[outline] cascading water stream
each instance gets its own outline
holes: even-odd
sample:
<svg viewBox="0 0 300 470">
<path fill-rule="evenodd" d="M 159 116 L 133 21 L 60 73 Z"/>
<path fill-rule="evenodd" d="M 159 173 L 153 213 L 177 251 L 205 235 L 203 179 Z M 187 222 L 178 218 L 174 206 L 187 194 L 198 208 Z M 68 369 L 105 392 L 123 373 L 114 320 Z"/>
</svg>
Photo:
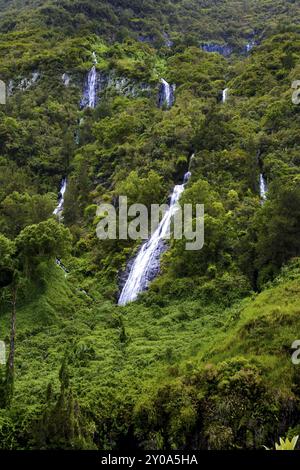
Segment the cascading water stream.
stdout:
<svg viewBox="0 0 300 470">
<path fill-rule="evenodd" d="M 158 274 L 160 257 L 166 248 L 164 240 L 169 231 L 171 223 L 171 219 L 178 209 L 178 205 L 177 204 L 185 188 L 185 184 L 191 176 L 191 172 L 185 173 L 183 184 L 175 186 L 172 194 L 169 208 L 164 215 L 157 228 L 148 241 L 145 242 L 140 249 L 134 261 L 129 274 L 118 301 L 118 305 L 122 306 L 135 300 L 140 292 L 144 291 L 148 286 L 150 281 Z"/>
<path fill-rule="evenodd" d="M 92 54 L 93 61 L 95 65 L 98 63 L 96 54 L 94 51 Z"/>
<path fill-rule="evenodd" d="M 95 64 L 89 72 L 83 92 L 83 97 L 81 103 L 81 107 L 86 107 L 95 108 L 97 101 L 97 72 L 96 68 L 97 62 L 97 57 L 94 51 L 92 55 L 93 59 L 93 63 Z M 63 210 L 64 208 L 65 194 L 67 187 L 67 179 L 65 178 L 61 181 L 61 186 L 59 196 L 59 201 L 57 206 L 52 213 L 60 220 L 62 219 Z M 65 72 L 62 77 L 65 86 L 69 86 L 70 78 Z M 60 259 L 56 259 L 57 265 L 63 269 L 66 275 L 68 272 L 65 267 L 62 263 Z M 75 142 L 78 146 L 79 142 L 79 131 L 77 130 L 75 137 Z"/>
<path fill-rule="evenodd" d="M 228 98 L 228 94 L 229 90 L 228 88 L 225 88 L 222 93 L 222 103 L 225 103 L 226 102 Z"/>
<path fill-rule="evenodd" d="M 60 219 L 61 218 L 64 206 L 64 198 L 67 187 L 67 180 L 66 178 L 62 180 L 59 195 L 59 200 L 58 204 L 54 210 L 52 214 L 56 216 Z"/>
<path fill-rule="evenodd" d="M 97 63 L 97 58 L 95 53 L 93 52 L 92 56 L 94 65 L 89 72 L 84 86 L 83 93 L 83 97 L 81 101 L 81 107 L 84 108 L 88 107 L 93 109 L 96 107 L 97 103 L 98 81 L 98 75 L 96 67 Z"/>
<path fill-rule="evenodd" d="M 88 104 L 87 106 L 91 108 L 95 108 L 96 104 L 97 92 L 96 86 L 97 88 L 97 73 L 96 68 L 94 65 L 89 73 L 87 82 L 88 84 L 87 94 L 88 98 Z"/>
<path fill-rule="evenodd" d="M 64 207 L 64 197 L 67 187 L 67 180 L 66 178 L 62 180 L 59 195 L 59 201 L 57 206 L 53 212 L 53 216 L 54 214 L 58 219 L 60 221 L 62 220 L 62 216 Z M 56 258 L 56 264 L 65 272 L 65 276 L 66 276 L 68 272 L 64 265 L 63 264 L 60 259 Z"/>
<path fill-rule="evenodd" d="M 69 75 L 67 73 L 63 73 L 62 78 L 61 76 L 64 86 L 67 87 L 70 85 L 70 80 L 71 80 Z"/>
<path fill-rule="evenodd" d="M 85 80 L 83 90 L 83 95 L 80 104 L 81 109 L 89 108 L 93 109 L 96 107 L 98 99 L 98 92 L 100 87 L 99 82 L 99 75 L 96 68 L 97 63 L 97 58 L 95 52 L 93 52 L 92 55 L 93 66 L 89 72 Z M 78 127 L 75 136 L 75 143 L 79 146 L 80 138 L 80 132 Z M 79 124 L 79 128 L 82 121 L 82 118 Z"/>
<path fill-rule="evenodd" d="M 252 41 L 246 44 L 245 49 L 245 50 L 248 55 L 256 44 L 254 40 L 252 40 Z"/>
<path fill-rule="evenodd" d="M 264 202 L 267 198 L 267 186 L 266 181 L 262 173 L 261 173 L 259 178 L 260 196 L 262 201 Z"/>
<path fill-rule="evenodd" d="M 159 107 L 163 107 L 165 104 L 169 109 L 174 103 L 174 97 L 175 87 L 174 85 L 170 85 L 167 81 L 162 78 L 161 81 L 161 85 L 159 95 Z"/>
</svg>

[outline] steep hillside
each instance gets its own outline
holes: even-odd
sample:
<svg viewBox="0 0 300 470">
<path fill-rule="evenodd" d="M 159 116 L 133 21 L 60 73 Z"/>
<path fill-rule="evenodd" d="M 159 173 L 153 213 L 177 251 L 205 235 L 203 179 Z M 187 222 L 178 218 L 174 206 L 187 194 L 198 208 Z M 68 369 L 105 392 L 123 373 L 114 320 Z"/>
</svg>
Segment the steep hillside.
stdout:
<svg viewBox="0 0 300 470">
<path fill-rule="evenodd" d="M 299 434 L 299 379 L 290 355 L 299 330 L 300 188 L 300 107 L 293 98 L 292 82 L 300 79 L 300 13 L 297 1 L 146 1 L 75 1 L 0 2 L 0 77 L 7 85 L 7 101 L 0 109 L 0 340 L 5 342 L 7 365 L 0 365 L 0 447 L 4 449 L 259 449 L 264 445 L 271 446 L 279 436 Z M 142 240 L 100 240 L 95 232 L 103 213 L 96 211 L 101 203 L 111 203 L 118 214 L 118 197 L 127 195 L 129 204 L 162 204 L 189 170 L 192 174 L 185 182 L 180 203 L 205 204 L 205 238 L 202 250 L 186 251 L 186 238 L 171 241 L 160 253 L 160 266 L 153 262 L 151 283 L 136 301 L 121 307 L 116 304 Z M 59 189 L 64 197 L 57 201 Z"/>
<path fill-rule="evenodd" d="M 226 309 L 222 303 L 193 300 L 182 300 L 163 307 L 140 304 L 127 306 L 122 311 L 103 299 L 86 297 L 73 280 L 68 282 L 58 267 L 44 272 L 44 281 L 18 310 L 18 343 L 16 353 L 15 395 L 12 410 L 1 411 L 1 448 L 65 448 L 138 449 L 207 448 L 214 449 L 245 448 L 252 449 L 270 445 L 290 428 L 290 436 L 299 433 L 299 381 L 296 368 L 291 361 L 291 341 L 299 327 L 299 261 L 284 272 L 275 284 L 259 295 L 250 297 Z M 65 387 L 62 383 L 61 365 L 68 377 Z M 9 331 L 4 316 L 1 323 L 1 331 Z M 75 422 L 70 406 L 74 399 L 76 404 Z"/>
<path fill-rule="evenodd" d="M 41 26 L 56 31 L 61 35 L 71 35 L 95 33 L 111 41 L 120 41 L 130 35 L 136 39 L 152 43 L 158 46 L 168 45 L 169 40 L 190 45 L 198 45 L 203 41 L 229 44 L 232 48 L 244 48 L 246 44 L 254 40 L 259 40 L 269 34 L 279 26 L 283 29 L 291 25 L 298 28 L 300 18 L 299 5 L 294 0 L 250 0 L 246 2 L 242 0 L 180 0 L 175 1 L 143 0 L 137 1 L 99 0 L 95 1 L 87 0 L 42 1 L 32 0 L 25 2 L 21 0 L 2 1 L 0 24 L 2 31 L 23 30 L 25 23 L 28 29 L 35 29 Z"/>
</svg>

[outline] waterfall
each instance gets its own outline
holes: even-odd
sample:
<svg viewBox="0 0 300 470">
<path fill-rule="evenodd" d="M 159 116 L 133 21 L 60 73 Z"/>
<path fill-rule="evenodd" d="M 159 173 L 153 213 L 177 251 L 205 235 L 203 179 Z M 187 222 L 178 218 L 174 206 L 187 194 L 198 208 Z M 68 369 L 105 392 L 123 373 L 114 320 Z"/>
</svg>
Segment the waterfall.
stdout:
<svg viewBox="0 0 300 470">
<path fill-rule="evenodd" d="M 64 197 L 67 187 L 67 180 L 66 178 L 62 180 L 59 195 L 59 201 L 57 206 L 53 212 L 54 215 L 58 217 L 59 220 L 61 218 L 64 206 Z"/>
<path fill-rule="evenodd" d="M 164 32 L 163 35 L 165 42 L 165 46 L 169 48 L 171 48 L 174 44 L 174 43 L 170 38 L 169 34 L 166 32 Z"/>
<path fill-rule="evenodd" d="M 5 365 L 6 363 L 6 346 L 4 341 L 0 341 L 0 365 Z"/>
<path fill-rule="evenodd" d="M 56 257 L 56 265 L 61 268 L 64 272 L 65 273 L 65 277 L 67 277 L 67 275 L 69 272 L 67 268 L 65 266 L 58 257 L 57 259 Z"/>
<path fill-rule="evenodd" d="M 23 78 L 17 88 L 23 91 L 27 90 L 29 88 L 37 82 L 40 77 L 40 73 L 38 72 L 34 72 L 31 74 L 31 78 Z"/>
<path fill-rule="evenodd" d="M 252 42 L 248 42 L 245 47 L 245 50 L 246 54 L 249 54 L 253 48 L 256 44 L 257 43 L 253 40 L 250 41 Z"/>
<path fill-rule="evenodd" d="M 86 79 L 84 84 L 83 95 L 82 99 L 80 104 L 81 108 L 86 108 L 88 107 L 94 109 L 97 104 L 98 80 L 98 75 L 97 71 L 96 66 L 98 62 L 95 52 L 92 52 L 92 58 L 93 66 L 89 72 Z"/>
<path fill-rule="evenodd" d="M 175 96 L 174 97 L 175 91 L 175 85 L 170 85 L 167 81 L 162 78 L 161 80 L 161 84 L 159 94 L 159 107 L 163 107 L 165 104 L 169 109 L 174 104 Z"/>
<path fill-rule="evenodd" d="M 266 181 L 262 173 L 261 173 L 259 178 L 260 194 L 261 200 L 264 201 L 267 199 L 267 186 Z"/>
<path fill-rule="evenodd" d="M 222 93 L 222 103 L 225 103 L 226 102 L 228 98 L 228 94 L 229 90 L 228 88 L 225 88 Z"/>
<path fill-rule="evenodd" d="M 93 62 L 95 65 L 98 63 L 96 54 L 94 51 L 92 54 Z"/>
<path fill-rule="evenodd" d="M 192 164 L 195 158 L 195 153 L 192 153 L 190 157 L 189 166 L 189 170 L 192 166 Z M 190 173 L 189 171 L 188 173 Z"/>
<path fill-rule="evenodd" d="M 94 65 L 89 72 L 85 83 L 83 93 L 83 97 L 81 103 L 81 107 L 84 108 L 88 107 L 94 109 L 96 106 L 97 102 L 98 80 L 97 71 L 95 65 Z"/>
<path fill-rule="evenodd" d="M 166 250 L 164 239 L 168 233 L 171 223 L 171 219 L 178 209 L 177 203 L 184 190 L 186 183 L 192 174 L 189 172 L 185 174 L 183 184 L 175 186 L 171 198 L 169 208 L 164 215 L 157 228 L 151 236 L 149 240 L 144 243 L 140 249 L 131 267 L 129 275 L 118 300 L 118 305 L 122 306 L 135 300 L 139 293 L 147 289 L 149 282 L 155 278 L 159 271 L 161 254 Z"/>
<path fill-rule="evenodd" d="M 70 83 L 70 77 L 67 73 L 63 73 L 62 77 L 61 78 L 65 87 L 68 87 Z"/>
<path fill-rule="evenodd" d="M 97 84 L 97 73 L 96 68 L 97 67 L 93 66 L 88 76 L 88 107 L 93 108 L 95 108 L 96 104 L 96 100 L 97 88 L 96 90 Z"/>
</svg>

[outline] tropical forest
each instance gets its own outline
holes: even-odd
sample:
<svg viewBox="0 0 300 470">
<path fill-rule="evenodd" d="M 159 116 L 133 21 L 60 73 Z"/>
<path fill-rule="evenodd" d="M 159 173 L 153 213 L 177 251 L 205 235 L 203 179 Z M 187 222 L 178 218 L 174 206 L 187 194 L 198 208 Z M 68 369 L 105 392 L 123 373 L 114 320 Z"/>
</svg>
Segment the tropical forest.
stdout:
<svg viewBox="0 0 300 470">
<path fill-rule="evenodd" d="M 293 0 L 0 0 L 0 450 L 74 450 L 115 451 L 260 450 L 299 446 L 300 424 L 300 2 Z M 121 235 L 121 202 L 125 196 L 129 208 L 144 206 L 150 219 L 151 207 L 168 204 L 168 208 L 151 235 L 132 238 Z M 186 206 L 192 207 L 192 228 L 201 227 L 202 244 L 189 250 L 187 234 L 165 238 L 175 212 Z M 110 207 L 115 215 L 115 237 L 100 237 Z M 128 222 L 134 223 L 134 213 L 129 211 Z M 194 210 L 197 204 L 204 208 L 201 214 Z"/>
</svg>

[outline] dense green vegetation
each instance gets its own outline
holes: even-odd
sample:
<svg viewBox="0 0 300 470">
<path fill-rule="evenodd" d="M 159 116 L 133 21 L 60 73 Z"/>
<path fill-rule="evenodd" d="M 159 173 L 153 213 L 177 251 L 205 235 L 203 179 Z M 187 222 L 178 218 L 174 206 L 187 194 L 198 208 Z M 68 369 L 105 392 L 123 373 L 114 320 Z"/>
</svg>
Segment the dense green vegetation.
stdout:
<svg viewBox="0 0 300 470">
<path fill-rule="evenodd" d="M 295 1 L 131 1 L 104 1 L 22 2 L 0 2 L 0 76 L 9 86 L 8 103 L 0 108 L 0 334 L 7 346 L 7 366 L 0 366 L 0 447 L 4 449 L 117 449 L 128 448 L 165 449 L 203 448 L 219 449 L 272 447 L 278 436 L 293 436 L 299 433 L 299 382 L 296 366 L 291 363 L 291 346 L 299 330 L 300 272 L 300 107 L 292 103 L 292 82 L 300 79 L 300 9 Z M 181 180 L 189 165 L 193 173 L 181 202 L 205 204 L 205 243 L 201 252 L 185 251 L 185 240 L 172 240 L 162 260 L 161 274 L 137 301 L 124 307 L 116 307 L 120 275 L 140 244 L 129 241 L 100 241 L 96 236 L 97 204 L 116 201 L 119 195 L 127 195 L 130 203 L 163 203 L 176 182 Z M 84 82 L 93 64 L 93 51 L 97 58 L 97 70 L 103 84 L 96 109 L 80 107 Z M 159 81 L 161 77 L 176 85 L 176 102 L 171 109 L 157 107 Z M 53 215 L 60 181 L 67 176 L 68 185 L 61 224 Z M 231 45 L 236 53 L 227 58 L 200 50 L 201 42 Z M 259 193 L 259 176 L 262 172 L 268 182 L 268 199 L 263 205 Z M 260 42 L 249 54 L 239 53 L 252 38 Z M 228 86 L 229 100 L 221 104 L 221 91 Z M 68 73 L 70 85 L 63 84 L 62 75 Z M 167 48 L 165 32 L 175 45 Z M 61 258 L 67 274 L 54 261 Z"/>
<path fill-rule="evenodd" d="M 211 41 L 218 44 L 228 44 L 234 48 L 241 49 L 251 40 L 273 32 L 280 24 L 282 28 L 299 26 L 299 6 L 295 0 L 226 0 L 179 0 L 162 2 L 158 0 L 137 0 L 133 1 L 125 0 L 67 0 L 59 1 L 51 0 L 45 1 L 32 0 L 25 2 L 21 0 L 1 0 L 0 5 L 1 9 L 0 22 L 2 31 L 6 32 L 23 30 L 26 23 L 28 29 L 35 29 L 45 36 L 41 30 L 41 26 L 55 31 L 58 36 L 90 34 L 91 32 L 104 37 L 111 42 L 124 40 L 129 36 L 133 38 L 153 43 L 158 47 L 164 47 L 169 38 L 177 45 L 182 44 L 186 45 L 191 43 L 198 46 L 201 42 Z"/>
</svg>

